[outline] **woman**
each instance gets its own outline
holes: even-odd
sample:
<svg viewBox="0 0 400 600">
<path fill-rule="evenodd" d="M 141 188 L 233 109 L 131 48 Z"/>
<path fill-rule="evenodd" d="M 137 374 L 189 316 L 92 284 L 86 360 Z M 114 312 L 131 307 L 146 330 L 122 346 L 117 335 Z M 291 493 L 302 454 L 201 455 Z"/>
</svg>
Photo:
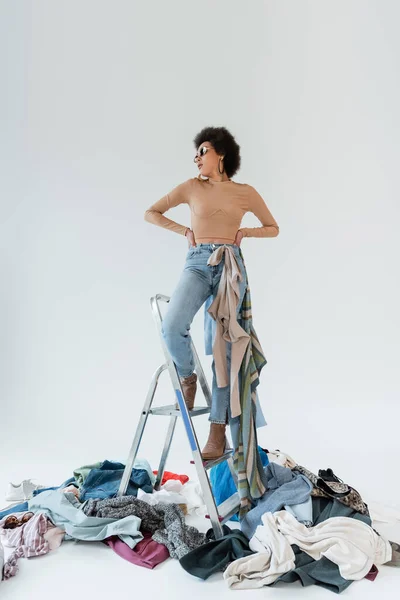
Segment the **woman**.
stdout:
<svg viewBox="0 0 400 600">
<path fill-rule="evenodd" d="M 205 302 L 208 314 L 214 318 L 214 346 L 212 402 L 209 420 L 211 424 L 207 443 L 202 452 L 203 460 L 217 459 L 224 453 L 226 424 L 240 414 L 240 385 L 238 381 L 238 372 L 250 337 L 237 323 L 248 286 L 247 276 L 240 245 L 243 237 L 276 237 L 279 232 L 278 226 L 262 198 L 252 186 L 234 182 L 232 178 L 240 168 L 240 148 L 231 133 L 224 127 L 206 127 L 193 139 L 197 150 L 194 160 L 199 172 L 198 176 L 189 179 L 176 187 L 147 210 L 144 217 L 147 221 L 184 236 L 188 239 L 189 249 L 181 278 L 170 300 L 168 312 L 163 322 L 163 336 L 169 351 L 176 365 L 188 410 L 193 408 L 197 384 L 189 333 L 194 316 Z M 189 204 L 191 212 L 191 229 L 165 217 L 164 213 L 169 209 L 183 203 Z M 254 213 L 261 223 L 260 227 L 240 229 L 242 218 L 249 211 Z M 232 413 L 232 395 L 235 395 L 236 407 Z"/>
</svg>

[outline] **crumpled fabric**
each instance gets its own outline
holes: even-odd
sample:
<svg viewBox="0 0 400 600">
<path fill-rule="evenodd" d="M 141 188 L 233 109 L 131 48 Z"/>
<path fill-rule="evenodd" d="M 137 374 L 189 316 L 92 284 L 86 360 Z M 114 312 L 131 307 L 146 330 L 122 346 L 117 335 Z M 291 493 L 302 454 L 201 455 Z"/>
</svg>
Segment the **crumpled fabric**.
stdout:
<svg viewBox="0 0 400 600">
<path fill-rule="evenodd" d="M 300 504 L 307 501 L 310 496 L 313 486 L 307 477 L 288 468 L 282 466 L 276 463 L 269 463 L 264 469 L 267 479 L 268 490 L 258 502 L 256 506 L 248 512 L 241 522 L 241 529 L 249 539 L 253 536 L 257 526 L 261 524 L 262 515 L 267 512 L 275 512 L 281 509 L 286 505 Z"/>
<path fill-rule="evenodd" d="M 141 519 L 141 529 L 153 533 L 152 540 L 165 545 L 168 549 L 171 557 L 179 559 L 192 550 L 205 543 L 207 538 L 195 528 L 187 525 L 182 510 L 176 504 L 159 504 L 152 506 L 132 496 L 125 496 L 101 500 L 90 499 L 82 509 L 89 516 L 105 517 L 119 519 L 132 514 Z"/>
<path fill-rule="evenodd" d="M 152 494 L 144 492 L 143 490 L 139 489 L 137 498 L 142 501 L 149 505 L 154 506 L 160 503 L 167 504 L 186 504 L 186 500 L 184 496 L 180 494 L 175 492 L 171 492 L 164 489 L 154 490 Z"/>
<path fill-rule="evenodd" d="M 271 529 L 278 530 L 290 545 L 296 544 L 299 548 L 316 560 L 324 556 L 339 567 L 340 574 L 345 580 L 360 580 L 368 574 L 373 564 L 380 565 L 390 561 L 392 556 L 392 549 L 389 541 L 376 533 L 371 526 L 357 519 L 346 517 L 333 517 L 313 527 L 308 528 L 301 524 L 290 514 L 286 511 L 279 511 L 272 516 L 270 512 L 263 516 L 263 525 L 257 528 L 256 534 L 262 543 L 265 534 L 270 534 Z M 250 547 L 254 547 L 250 540 Z"/>
<path fill-rule="evenodd" d="M 161 481 L 161 485 L 164 485 L 167 481 L 172 480 L 177 480 L 181 482 L 183 484 L 189 481 L 189 476 L 185 474 L 178 474 L 171 472 L 167 471 L 163 471 L 163 476 Z M 155 475 L 159 474 L 157 470 L 156 470 L 152 472 Z"/>
<path fill-rule="evenodd" d="M 153 494 L 147 494 L 141 490 L 138 490 L 138 499 L 142 500 L 153 506 L 159 503 L 166 503 L 185 504 L 188 515 L 189 514 L 205 515 L 207 512 L 200 484 L 195 481 L 189 481 L 184 484 L 177 480 L 169 480 L 161 487 L 160 491 L 154 491 Z"/>
<path fill-rule="evenodd" d="M 113 536 L 104 541 L 104 542 L 113 549 L 116 554 L 135 565 L 151 569 L 155 568 L 159 564 L 165 561 L 169 556 L 168 549 L 163 545 L 152 540 L 150 532 L 144 532 L 144 538 L 132 549 L 117 537 Z"/>
<path fill-rule="evenodd" d="M 230 382 L 230 402 L 232 419 L 241 414 L 241 406 L 239 390 L 239 371 L 248 345 L 250 341 L 250 336 L 239 324 L 237 318 L 237 309 L 240 298 L 239 283 L 242 279 L 242 275 L 232 248 L 226 245 L 221 245 L 213 252 L 206 263 L 211 266 L 217 266 L 224 256 L 224 266 L 218 288 L 217 294 L 208 311 L 216 322 L 216 332 L 213 349 L 216 377 L 218 387 L 226 387 Z M 232 342 L 231 365 L 231 371 L 228 378 L 226 347 L 226 342 Z"/>
<path fill-rule="evenodd" d="M 133 515 L 141 520 L 140 529 L 149 531 L 153 533 L 163 525 L 163 514 L 159 510 L 143 501 L 139 500 L 134 496 L 129 495 L 114 498 L 104 499 L 90 499 L 83 505 L 82 510 L 87 516 L 105 518 L 118 520 Z"/>
<path fill-rule="evenodd" d="M 153 540 L 164 545 L 168 548 L 171 558 L 181 559 L 192 550 L 206 543 L 207 539 L 206 535 L 200 532 L 194 527 L 186 525 L 185 518 L 181 509 L 176 505 L 159 505 L 159 509 L 164 511 L 164 521 L 165 525 L 164 529 L 159 529 L 152 537 Z"/>
<path fill-rule="evenodd" d="M 82 510 L 82 505 L 72 493 L 63 493 L 59 490 L 48 490 L 29 500 L 28 506 L 31 511 L 44 513 L 54 524 L 61 528 L 65 529 L 66 534 L 64 539 L 78 539 L 86 541 L 99 541 L 116 534 L 132 548 L 144 537 L 139 530 L 140 524 L 140 519 L 133 515 L 122 520 L 88 517 Z"/>
<path fill-rule="evenodd" d="M 249 548 L 256 553 L 250 556 L 244 557 L 231 563 L 224 573 L 224 578 L 230 588 L 235 589 L 249 589 L 259 588 L 272 583 L 277 580 L 279 576 L 293 569 L 295 565 L 295 556 L 291 546 L 275 525 L 274 516 L 270 513 L 265 513 L 262 518 L 264 526 L 258 526 L 256 532 L 249 542 Z"/>
<path fill-rule="evenodd" d="M 317 561 L 325 557 L 339 568 L 341 577 L 347 580 L 360 580 L 369 574 L 374 563 L 382 564 L 391 559 L 391 547 L 389 542 L 380 536 L 367 524 L 357 519 L 346 517 L 332 517 L 314 527 L 308 529 L 286 511 L 280 511 L 273 514 L 269 512 L 262 516 L 262 525 L 258 526 L 249 544 L 250 549 L 258 553 L 256 555 L 245 557 L 230 564 L 224 574 L 224 578 L 230 587 L 238 589 L 256 588 L 272 584 L 282 575 L 293 570 L 295 565 L 295 556 L 292 546 L 296 546 Z"/>
<path fill-rule="evenodd" d="M 19 558 L 24 557 L 29 558 L 46 554 L 50 551 L 49 542 L 43 537 L 48 528 L 48 523 L 46 518 L 43 514 L 39 513 L 34 515 L 25 523 L 13 529 L 4 529 L 3 526 L 7 517 L 0 522 L 0 535 L 4 544 L 15 549 L 5 562 L 3 568 L 3 578 L 8 579 L 16 575 L 18 571 L 18 567 L 17 563 Z"/>
<path fill-rule="evenodd" d="M 267 450 L 269 462 L 273 462 L 285 467 L 287 467 L 292 469 L 296 467 L 296 463 L 292 457 L 287 454 L 282 452 L 279 450 Z"/>
<path fill-rule="evenodd" d="M 233 561 L 242 557 L 252 555 L 253 551 L 249 549 L 249 542 L 245 535 L 238 529 L 232 530 L 226 525 L 223 525 L 223 537 L 216 540 L 212 528 L 206 534 L 208 541 L 203 545 L 193 550 L 185 555 L 180 561 L 181 566 L 190 574 L 205 580 L 213 574 L 219 572 L 223 572 L 227 565 Z"/>
</svg>

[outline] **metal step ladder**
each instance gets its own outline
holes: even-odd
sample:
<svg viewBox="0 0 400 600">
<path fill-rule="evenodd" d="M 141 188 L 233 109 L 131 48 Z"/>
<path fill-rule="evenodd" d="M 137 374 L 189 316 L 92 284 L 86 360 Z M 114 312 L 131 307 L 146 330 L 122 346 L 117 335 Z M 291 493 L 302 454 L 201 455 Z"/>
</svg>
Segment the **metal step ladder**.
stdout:
<svg viewBox="0 0 400 600">
<path fill-rule="evenodd" d="M 208 471 L 214 466 L 226 460 L 237 489 L 237 476 L 233 466 L 233 451 L 225 440 L 225 452 L 219 459 L 211 461 L 203 461 L 200 448 L 192 421 L 194 417 L 210 413 L 211 401 L 211 393 L 201 364 L 192 339 L 191 343 L 197 376 L 206 401 L 207 406 L 197 407 L 189 411 L 185 403 L 179 375 L 162 336 L 162 316 L 160 308 L 160 302 L 169 303 L 170 297 L 158 294 L 151 298 L 151 307 L 159 334 L 166 361 L 155 372 L 152 378 L 123 474 L 117 496 L 123 496 L 126 492 L 127 487 L 149 415 L 169 417 L 169 423 L 154 489 L 159 490 L 163 476 L 178 417 L 182 418 L 193 457 L 191 464 L 195 465 L 199 481 L 208 513 L 216 539 L 223 536 L 222 524 L 227 521 L 238 511 L 240 503 L 239 496 L 237 492 L 217 507 L 208 476 Z M 175 394 L 180 408 L 176 409 L 175 404 L 153 408 L 153 403 L 160 376 L 165 370 L 168 370 Z"/>
</svg>

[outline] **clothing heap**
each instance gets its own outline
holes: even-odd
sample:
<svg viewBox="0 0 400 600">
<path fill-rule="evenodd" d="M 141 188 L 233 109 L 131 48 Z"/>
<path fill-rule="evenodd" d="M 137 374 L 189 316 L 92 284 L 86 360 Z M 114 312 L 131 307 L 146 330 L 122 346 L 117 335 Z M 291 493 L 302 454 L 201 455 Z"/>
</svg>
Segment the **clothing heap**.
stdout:
<svg viewBox="0 0 400 600">
<path fill-rule="evenodd" d="M 223 538 L 216 539 L 211 528 L 205 534 L 186 523 L 185 514 L 205 515 L 206 509 L 199 484 L 186 476 L 164 471 L 159 491 L 154 489 L 156 478 L 148 462 L 142 458 L 134 463 L 126 495 L 119 497 L 117 493 L 124 468 L 123 464 L 108 460 L 74 469 L 73 476 L 56 487 L 35 489 L 30 499 L 0 512 L 0 569 L 2 581 L 17 574 L 19 558 L 40 556 L 58 548 L 63 541 L 80 540 L 105 543 L 118 555 L 136 565 L 152 569 L 170 557 L 177 559 L 187 572 L 204 580 L 218 571 L 231 589 L 248 589 L 298 581 L 304 586 L 316 584 L 339 594 L 355 581 L 365 578 L 374 581 L 380 565 L 400 566 L 400 546 L 378 534 L 374 527 L 369 508 L 356 489 L 340 480 L 331 469 L 319 470 L 317 474 L 296 463 L 290 456 L 277 450 L 269 451 L 258 447 L 258 457 L 263 466 L 267 490 L 261 498 L 255 500 L 243 519 L 238 512 L 240 530 L 223 525 Z M 210 473 L 210 480 L 217 504 L 221 503 L 236 491 L 227 462 L 214 466 Z M 391 519 L 400 521 L 400 515 L 392 512 Z M 8 548 L 9 555 L 5 556 L 4 547 Z"/>
<path fill-rule="evenodd" d="M 222 572 L 224 580 L 231 589 L 249 589 L 275 585 L 279 582 L 291 583 L 299 580 L 303 586 L 319 585 L 337 593 L 344 591 L 353 581 L 365 578 L 373 580 L 377 577 L 379 565 L 400 566 L 400 546 L 378 534 L 372 526 L 372 519 L 367 505 L 356 490 L 339 479 L 331 469 L 319 470 L 317 475 L 297 463 L 288 455 L 279 451 L 269 451 L 257 447 L 268 484 L 266 492 L 240 521 L 241 532 L 224 526 L 224 536 L 192 551 L 180 559 L 181 566 L 192 575 L 205 579 L 217 572 Z M 214 493 L 220 504 L 234 493 L 234 484 L 226 462 L 213 468 L 210 478 Z M 392 510 L 388 520 L 400 522 L 400 513 Z M 379 520 L 385 512 L 383 508 L 377 516 Z"/>
<path fill-rule="evenodd" d="M 185 554 L 208 541 L 207 536 L 185 523 L 185 514 L 202 514 L 206 512 L 200 486 L 186 476 L 164 471 L 161 490 L 157 491 L 153 488 L 156 478 L 147 460 L 142 459 L 135 462 L 125 496 L 117 497 L 117 493 L 125 465 L 107 460 L 75 469 L 72 477 L 55 487 L 35 489 L 29 500 L 10 507 L 0 512 L 0 581 L 14 576 L 18 571 L 18 559 L 43 555 L 59 547 L 64 540 L 80 540 L 106 543 L 119 555 L 134 564 L 152 569 L 170 556 L 179 559 Z M 4 547 L 11 549 L 11 554 L 5 559 Z"/>
</svg>

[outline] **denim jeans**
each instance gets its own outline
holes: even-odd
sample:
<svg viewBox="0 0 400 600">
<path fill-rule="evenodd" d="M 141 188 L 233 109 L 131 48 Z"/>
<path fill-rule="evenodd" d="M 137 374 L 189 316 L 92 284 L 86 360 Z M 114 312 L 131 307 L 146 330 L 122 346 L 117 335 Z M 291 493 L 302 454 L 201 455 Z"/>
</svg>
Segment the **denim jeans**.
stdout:
<svg viewBox="0 0 400 600">
<path fill-rule="evenodd" d="M 224 256 L 218 266 L 211 266 L 207 264 L 208 259 L 217 247 L 224 244 L 198 244 L 197 246 L 190 248 L 187 254 L 183 272 L 176 288 L 171 297 L 167 313 L 162 323 L 162 332 L 165 343 L 177 368 L 180 377 L 189 377 L 194 372 L 194 360 L 191 348 L 190 327 L 195 315 L 207 300 L 210 305 L 210 296 L 216 297 L 224 264 Z M 219 389 L 216 382 L 215 363 L 213 359 L 212 366 L 213 377 L 212 386 L 212 401 L 209 421 L 222 424 L 230 422 L 230 385 Z M 239 283 L 239 291 L 240 295 L 237 313 L 239 313 L 247 285 L 247 273 L 238 246 L 229 244 L 234 253 L 242 275 L 242 279 Z M 231 343 L 226 341 L 228 373 L 230 368 Z"/>
<path fill-rule="evenodd" d="M 80 497 L 81 503 L 90 498 L 101 499 L 115 497 L 117 494 L 125 466 L 117 462 L 105 460 L 99 468 L 91 469 L 80 490 Z M 152 493 L 153 489 L 149 475 L 145 469 L 139 469 L 133 468 L 125 495 L 132 495 L 137 496 L 137 492 L 138 488 L 142 488 L 146 493 Z"/>
</svg>

